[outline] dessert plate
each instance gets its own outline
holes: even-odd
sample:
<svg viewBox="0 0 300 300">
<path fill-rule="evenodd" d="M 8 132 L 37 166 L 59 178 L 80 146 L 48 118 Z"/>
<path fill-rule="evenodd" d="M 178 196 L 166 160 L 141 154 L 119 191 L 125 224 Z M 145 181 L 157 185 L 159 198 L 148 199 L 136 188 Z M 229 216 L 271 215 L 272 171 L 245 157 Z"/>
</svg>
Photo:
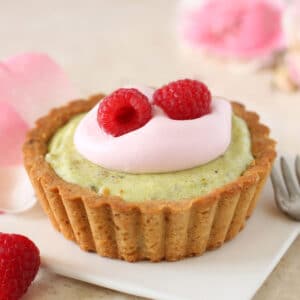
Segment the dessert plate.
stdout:
<svg viewBox="0 0 300 300">
<path fill-rule="evenodd" d="M 38 205 L 23 214 L 16 215 L 0 214 L 0 231 L 19 233 L 29 236 L 37 244 L 41 251 L 43 266 L 53 271 L 66 276 L 127 293 L 156 299 L 167 300 L 229 299 L 233 300 L 250 299 L 261 285 L 265 279 L 300 232 L 299 223 L 289 220 L 276 209 L 273 199 L 273 192 L 269 181 L 265 188 L 256 211 L 243 231 L 232 241 L 224 245 L 222 249 L 209 252 L 199 257 L 191 258 L 176 262 L 151 263 L 147 262 L 132 263 L 100 257 L 93 253 L 83 252 L 72 242 L 66 240 L 57 232 L 53 229 L 48 220 Z"/>
</svg>

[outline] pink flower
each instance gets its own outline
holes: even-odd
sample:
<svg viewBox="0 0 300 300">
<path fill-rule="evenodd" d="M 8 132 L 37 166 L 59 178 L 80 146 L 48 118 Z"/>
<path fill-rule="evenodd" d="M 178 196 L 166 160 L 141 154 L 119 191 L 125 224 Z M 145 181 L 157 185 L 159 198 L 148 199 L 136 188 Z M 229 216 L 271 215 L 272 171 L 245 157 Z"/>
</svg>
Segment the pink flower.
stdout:
<svg viewBox="0 0 300 300">
<path fill-rule="evenodd" d="M 181 35 L 185 41 L 194 46 L 218 55 L 241 59 L 249 59 L 268 56 L 281 48 L 284 43 L 284 38 L 281 20 L 283 12 L 283 5 L 280 1 L 272 0 L 207 0 L 194 7 L 191 6 L 183 7 L 181 16 L 180 29 Z"/>
</svg>

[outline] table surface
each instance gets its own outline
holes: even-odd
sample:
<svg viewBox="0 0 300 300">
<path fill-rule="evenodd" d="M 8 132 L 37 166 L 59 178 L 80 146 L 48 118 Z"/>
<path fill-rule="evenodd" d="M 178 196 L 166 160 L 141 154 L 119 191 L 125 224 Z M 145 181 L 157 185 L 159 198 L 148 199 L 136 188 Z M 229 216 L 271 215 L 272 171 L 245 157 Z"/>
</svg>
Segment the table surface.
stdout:
<svg viewBox="0 0 300 300">
<path fill-rule="evenodd" d="M 270 125 L 274 137 L 279 141 L 277 149 L 281 152 L 300 152 L 300 140 L 298 136 L 298 122 L 300 110 L 300 94 L 286 94 L 275 89 L 271 84 L 271 74 L 267 71 L 251 74 L 238 72 L 227 66 L 209 59 L 204 59 L 197 54 L 185 50 L 180 46 L 175 34 L 176 20 L 176 1 L 164 0 L 115 0 L 65 1 L 53 0 L 47 3 L 36 0 L 20 1 L 12 0 L 10 1 L 0 1 L 0 59 L 22 52 L 31 51 L 46 52 L 62 65 L 82 96 L 98 92 L 108 92 L 123 85 L 132 83 L 158 86 L 178 78 L 190 77 L 200 79 L 206 82 L 215 95 L 223 95 L 230 99 L 235 99 L 246 104 L 248 108 L 259 112 L 264 122 Z M 54 299 L 141 299 L 52 274 L 42 269 L 24 299 L 30 300 L 41 299 L 47 300 Z M 298 238 L 253 299 L 291 300 L 300 298 L 300 258 L 300 236 Z"/>
</svg>

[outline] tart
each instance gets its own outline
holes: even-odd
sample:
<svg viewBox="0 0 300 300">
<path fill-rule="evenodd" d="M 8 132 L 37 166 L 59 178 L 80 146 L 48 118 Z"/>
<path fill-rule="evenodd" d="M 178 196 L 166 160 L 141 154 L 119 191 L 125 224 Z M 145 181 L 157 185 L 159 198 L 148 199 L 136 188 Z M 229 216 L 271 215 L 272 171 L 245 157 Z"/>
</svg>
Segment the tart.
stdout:
<svg viewBox="0 0 300 300">
<path fill-rule="evenodd" d="M 199 255 L 208 250 L 218 248 L 225 242 L 235 237 L 245 225 L 247 218 L 251 216 L 276 156 L 275 143 L 269 136 L 269 129 L 260 123 L 258 115 L 253 112 L 246 111 L 243 105 L 235 102 L 230 103 L 234 116 L 245 123 L 249 134 L 251 159 L 239 175 L 227 180 L 225 184 L 221 183 L 206 190 L 198 187 L 206 185 L 199 179 L 193 188 L 181 188 L 188 193 L 166 193 L 161 196 L 150 193 L 157 190 L 155 186 L 146 187 L 146 182 L 164 175 L 169 180 L 187 172 L 194 172 L 192 176 L 197 176 L 198 169 L 161 172 L 155 168 L 147 175 L 143 174 L 143 170 L 130 175 L 134 180 L 126 181 L 128 170 L 118 171 L 99 166 L 89 160 L 87 163 L 98 169 L 96 173 L 111 179 L 110 185 L 102 187 L 77 180 L 75 175 L 78 171 L 76 166 L 81 164 L 76 158 L 65 163 L 73 176 L 69 177 L 58 168 L 62 165 L 62 155 L 55 152 L 60 146 L 64 154 L 68 138 L 60 138 L 60 145 L 55 145 L 61 132 L 68 131 L 73 136 L 79 122 L 97 106 L 103 102 L 104 95 L 99 94 L 84 100 L 76 100 L 63 107 L 54 109 L 46 116 L 38 120 L 34 129 L 29 132 L 23 148 L 25 166 L 40 203 L 55 229 L 61 232 L 64 237 L 77 243 L 83 250 L 96 252 L 102 256 L 121 259 L 132 262 L 142 260 L 159 261 L 163 260 L 174 261 L 187 257 Z M 115 181 L 119 184 L 126 182 L 124 198 L 121 189 L 119 194 L 113 188 Z M 141 191 L 138 197 L 134 198 L 134 190 Z M 130 193 L 126 195 L 126 187 L 131 184 Z M 142 181 L 143 176 L 148 180 Z M 154 184 L 159 185 L 157 179 Z M 227 154 L 222 154 L 220 159 Z M 55 164 L 56 159 L 59 163 Z"/>
</svg>

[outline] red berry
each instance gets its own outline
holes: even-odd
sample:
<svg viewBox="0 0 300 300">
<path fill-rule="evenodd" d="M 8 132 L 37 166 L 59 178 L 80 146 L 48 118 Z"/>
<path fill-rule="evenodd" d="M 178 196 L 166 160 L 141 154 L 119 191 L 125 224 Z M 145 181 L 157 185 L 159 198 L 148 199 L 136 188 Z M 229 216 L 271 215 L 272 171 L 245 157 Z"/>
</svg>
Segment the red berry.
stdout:
<svg viewBox="0 0 300 300">
<path fill-rule="evenodd" d="M 122 88 L 117 90 L 110 95 L 104 98 L 101 102 L 99 106 L 98 113 L 98 123 L 101 128 L 106 132 L 116 137 L 122 135 L 139 128 L 143 126 L 151 119 L 152 115 L 152 108 L 146 96 L 137 90 L 133 88 L 129 89 Z"/>
<path fill-rule="evenodd" d="M 0 300 L 18 300 L 25 293 L 36 275 L 40 265 L 40 258 L 39 251 L 35 244 L 27 238 L 21 235 L 0 233 Z"/>
<path fill-rule="evenodd" d="M 179 120 L 193 119 L 198 118 L 206 114 L 210 113 L 211 109 L 211 94 L 206 85 L 203 83 L 196 80 L 186 79 L 169 83 L 161 88 L 156 90 L 154 94 L 154 104 L 162 108 L 165 113 L 172 119 Z"/>
</svg>

